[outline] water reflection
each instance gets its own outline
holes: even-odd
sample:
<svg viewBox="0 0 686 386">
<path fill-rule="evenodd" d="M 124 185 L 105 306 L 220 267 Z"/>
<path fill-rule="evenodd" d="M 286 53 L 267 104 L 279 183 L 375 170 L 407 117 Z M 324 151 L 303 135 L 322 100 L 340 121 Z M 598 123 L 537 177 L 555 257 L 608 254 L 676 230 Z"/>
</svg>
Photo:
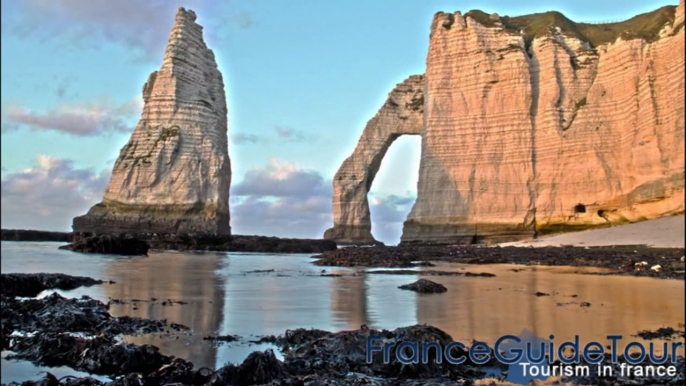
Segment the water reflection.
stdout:
<svg viewBox="0 0 686 386">
<path fill-rule="evenodd" d="M 538 336 L 548 336 L 554 333 L 556 341 L 569 340 L 578 334 L 583 342 L 598 339 L 605 341 L 606 336 L 619 334 L 628 339 L 637 340 L 632 335 L 644 329 L 655 329 L 666 326 L 676 327 L 684 324 L 684 282 L 675 280 L 659 280 L 644 278 L 574 274 L 569 268 L 547 267 L 532 267 L 516 273 L 522 266 L 492 265 L 494 266 L 467 267 L 468 270 L 496 273 L 496 278 L 436 277 L 425 277 L 443 283 L 448 289 L 444 299 L 439 296 L 417 296 L 417 313 L 419 322 L 441 327 L 455 339 L 463 341 L 480 340 L 493 344 L 499 337 L 508 334 L 518 335 L 522 330 L 528 330 Z M 455 269 L 455 265 L 441 264 L 433 269 Z M 536 292 L 548 293 L 550 296 L 535 296 Z M 591 306 L 581 306 L 585 301 Z"/>
<path fill-rule="evenodd" d="M 369 313 L 367 276 L 359 275 L 361 276 L 346 276 L 334 277 L 330 279 L 331 296 L 330 307 L 333 319 L 342 321 L 344 325 L 343 329 L 356 329 L 363 325 L 375 324 L 370 317 Z"/>
<path fill-rule="evenodd" d="M 105 293 L 110 298 L 130 301 L 134 299 L 141 301 L 111 306 L 112 313 L 119 315 L 128 315 L 151 319 L 162 319 L 192 327 L 196 333 L 204 335 L 218 333 L 224 314 L 224 277 L 218 273 L 225 269 L 229 261 L 222 258 L 225 254 L 201 253 L 183 255 L 176 253 L 157 254 L 154 258 L 140 258 L 129 260 L 116 260 L 106 265 L 103 274 L 109 279 L 122 285 L 105 286 Z M 161 338 L 157 336 L 144 335 L 127 339 L 137 344 L 154 344 L 164 352 L 186 359 L 192 359 L 197 366 L 215 367 L 216 359 L 216 348 L 210 344 L 200 342 L 201 337 L 183 336 L 173 340 Z M 182 305 L 173 301 L 180 301 L 186 303 Z"/>
<path fill-rule="evenodd" d="M 116 284 L 83 288 L 63 293 L 67 296 L 89 295 L 106 302 L 109 298 L 142 300 L 136 304 L 112 305 L 112 314 L 167 320 L 190 326 L 196 334 L 169 337 L 147 336 L 126 338 L 138 344 L 149 343 L 159 346 L 163 353 L 191 360 L 198 366 L 217 367 L 228 361 L 239 362 L 253 350 L 267 348 L 248 343 L 259 335 L 280 334 L 287 330 L 301 327 L 331 330 L 355 329 L 365 324 L 372 328 L 392 329 L 417 323 L 433 325 L 446 331 L 456 340 L 467 342 L 477 339 L 493 344 L 500 336 L 508 334 L 518 335 L 525 329 L 542 338 L 554 333 L 558 342 L 580 335 L 582 341 L 603 340 L 610 334 L 620 334 L 627 338 L 641 330 L 667 326 L 678 327 L 684 323 L 684 281 L 576 274 L 577 269 L 566 267 L 529 267 L 501 265 L 481 266 L 464 266 L 456 264 L 439 264 L 431 269 L 495 273 L 493 278 L 443 276 L 426 278 L 443 284 L 449 289 L 446 294 L 426 295 L 396 289 L 400 285 L 417 280 L 422 274 L 412 276 L 368 274 L 363 269 L 325 268 L 312 265 L 309 255 L 287 255 L 216 253 L 153 253 L 143 258 L 119 258 L 59 251 L 55 243 L 10 243 L 2 242 L 2 272 L 59 272 L 117 281 Z M 201 339 L 208 334 L 238 334 L 244 338 L 240 343 L 216 345 Z M 161 306 L 166 299 L 188 302 L 184 305 Z M 322 277 L 321 273 L 337 273 L 344 276 Z M 591 307 L 582 307 L 581 302 L 591 302 Z M 539 291 L 551 295 L 537 297 Z M 3 368 L 13 364 L 3 360 Z"/>
</svg>

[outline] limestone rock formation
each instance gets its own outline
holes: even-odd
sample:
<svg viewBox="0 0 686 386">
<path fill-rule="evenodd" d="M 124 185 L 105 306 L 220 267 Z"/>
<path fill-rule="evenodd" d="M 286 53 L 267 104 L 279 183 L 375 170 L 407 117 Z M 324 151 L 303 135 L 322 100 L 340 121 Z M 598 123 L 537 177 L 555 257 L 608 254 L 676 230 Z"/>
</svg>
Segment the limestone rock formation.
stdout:
<svg viewBox="0 0 686 386">
<path fill-rule="evenodd" d="M 421 158 L 417 200 L 404 226 L 402 241 L 465 243 L 477 241 L 493 242 L 529 238 L 537 234 L 644 220 L 684 212 L 684 0 L 676 7 L 664 7 L 617 24 L 599 25 L 575 23 L 556 12 L 511 18 L 474 11 L 436 14 L 432 23 L 425 79 Z M 344 200 L 334 198 L 335 224 L 359 224 L 369 217 L 364 199 Z M 369 186 L 369 174 L 349 173 Z M 349 206 L 346 214 L 336 202 L 365 203 Z M 366 236 L 354 241 L 365 243 Z"/>
<path fill-rule="evenodd" d="M 324 238 L 334 240 L 340 244 L 352 243 L 371 244 L 375 242 L 371 234 L 371 224 L 369 207 L 367 196 L 385 153 L 394 141 L 402 134 L 420 135 L 422 128 L 424 97 L 424 77 L 420 75 L 412 75 L 394 88 L 379 111 L 367 124 L 352 155 L 347 158 L 337 172 L 333 181 L 333 201 L 334 227 L 325 232 Z"/>
<path fill-rule="evenodd" d="M 550 27 L 541 31 L 511 30 L 516 20 L 476 21 L 479 15 L 439 14 L 434 19 L 427 62 L 426 124 L 418 187 L 418 199 L 406 222 L 402 240 L 466 242 L 481 238 L 491 241 L 527 238 L 535 234 L 646 219 L 684 212 L 684 42 L 682 1 L 678 8 L 668 7 L 630 20 L 615 27 L 624 29 L 616 39 L 600 35 L 605 26 L 576 25 L 574 30 L 564 16 L 553 12 Z M 651 32 L 640 24 L 662 27 Z"/>
<path fill-rule="evenodd" d="M 193 11 L 179 8 L 160 70 L 152 73 L 143 88 L 144 107 L 141 117 L 129 141 L 122 149 L 116 162 L 102 202 L 92 207 L 87 214 L 74 219 L 73 227 L 75 232 L 192 233 L 230 234 L 228 198 L 231 175 L 227 135 L 227 109 L 222 75 L 218 69 L 213 52 L 204 44 L 201 26 L 195 22 L 196 16 Z"/>
</svg>

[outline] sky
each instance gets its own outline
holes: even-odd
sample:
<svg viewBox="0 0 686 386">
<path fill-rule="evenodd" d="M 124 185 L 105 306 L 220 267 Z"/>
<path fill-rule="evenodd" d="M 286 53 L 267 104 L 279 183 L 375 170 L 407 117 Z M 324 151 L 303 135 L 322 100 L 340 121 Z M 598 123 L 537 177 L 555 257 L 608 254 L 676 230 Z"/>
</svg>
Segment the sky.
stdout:
<svg viewBox="0 0 686 386">
<path fill-rule="evenodd" d="M 424 73 L 431 18 L 437 12 L 480 10 L 511 16 L 556 10 L 577 22 L 620 20 L 679 1 L 575 0 L 532 1 L 362 0 L 333 1 L 325 0 L 148 0 L 1 0 L 1 26 L 2 228 L 14 228 L 70 231 L 72 217 L 82 214 L 101 199 L 113 164 L 140 116 L 142 105 L 141 89 L 149 74 L 160 66 L 176 10 L 180 5 L 195 10 L 207 44 L 214 52 L 224 78 L 229 112 L 229 153 L 232 161 L 231 222 L 233 233 L 318 238 L 332 225 L 331 204 L 332 178 L 342 161 L 351 153 L 367 121 L 377 112 L 394 86 L 410 75 Z M 403 222 L 415 199 L 421 144 L 419 137 L 401 137 L 391 146 L 369 193 L 374 237 L 391 245 L 399 240 Z"/>
</svg>

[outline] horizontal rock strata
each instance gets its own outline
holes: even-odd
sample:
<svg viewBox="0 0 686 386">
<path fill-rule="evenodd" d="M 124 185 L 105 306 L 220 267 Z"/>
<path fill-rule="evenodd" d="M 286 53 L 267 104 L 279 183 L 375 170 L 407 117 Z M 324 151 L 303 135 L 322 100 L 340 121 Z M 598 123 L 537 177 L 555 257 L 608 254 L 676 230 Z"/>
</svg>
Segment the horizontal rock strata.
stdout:
<svg viewBox="0 0 686 386">
<path fill-rule="evenodd" d="M 424 76 L 414 74 L 395 87 L 377 113 L 367 124 L 352 155 L 347 158 L 334 176 L 333 185 L 333 204 L 334 227 L 326 231 L 324 238 L 333 240 L 340 244 L 372 244 L 376 242 L 372 236 L 369 206 L 367 196 L 382 160 L 391 144 L 401 135 L 421 135 L 424 101 Z"/>
<path fill-rule="evenodd" d="M 572 22 L 557 13 L 529 16 L 541 19 L 552 17 L 549 27 L 541 31 L 513 30 L 511 19 L 494 17 L 477 22 L 478 15 L 437 14 L 434 20 L 427 59 L 425 133 L 423 140 L 417 201 L 404 226 L 402 241 L 476 242 L 527 238 L 537 234 L 636 221 L 678 213 L 684 211 L 684 2 L 677 7 L 667 7 L 622 23 L 626 29 L 614 40 L 593 46 L 603 37 L 589 25 L 578 25 L 578 34 L 568 27 Z M 662 29 L 651 34 L 640 23 L 648 25 L 647 18 Z"/>
<path fill-rule="evenodd" d="M 227 136 L 227 109 L 222 75 L 218 69 L 213 52 L 205 45 L 202 35 L 202 27 L 195 22 L 196 14 L 179 7 L 161 68 L 151 74 L 143 88 L 144 107 L 140 120 L 127 144 L 123 147 L 116 162 L 102 202 L 92 207 L 86 215 L 74 219 L 73 227 L 75 232 L 116 233 L 122 232 L 197 233 L 230 234 L 228 200 L 231 175 Z"/>
<path fill-rule="evenodd" d="M 637 221 L 684 212 L 684 0 L 676 7 L 665 7 L 620 23 L 601 25 L 575 23 L 556 12 L 508 18 L 476 11 L 436 14 L 432 23 L 423 96 L 413 96 L 423 101 L 421 127 L 422 143 L 417 199 L 404 225 L 402 242 L 475 243 L 525 239 L 541 234 Z M 366 194 L 381 161 L 357 161 L 383 155 L 389 145 L 380 146 L 382 152 L 363 152 L 369 139 L 383 139 L 383 134 L 368 135 L 368 125 L 354 154 L 346 160 L 334 179 L 334 227 L 325 237 L 361 243 L 372 241 Z M 385 128 L 379 133 L 400 133 L 399 129 Z"/>
</svg>

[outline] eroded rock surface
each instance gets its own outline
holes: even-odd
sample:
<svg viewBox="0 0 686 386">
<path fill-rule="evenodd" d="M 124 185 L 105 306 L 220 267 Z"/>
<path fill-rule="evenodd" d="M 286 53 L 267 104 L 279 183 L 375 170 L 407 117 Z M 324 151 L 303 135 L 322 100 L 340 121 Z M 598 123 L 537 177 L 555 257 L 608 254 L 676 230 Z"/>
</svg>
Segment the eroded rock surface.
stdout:
<svg viewBox="0 0 686 386">
<path fill-rule="evenodd" d="M 432 23 L 423 94 L 412 97 L 423 102 L 423 108 L 408 121 L 424 127 L 413 127 L 423 135 L 417 199 L 404 225 L 402 242 L 475 243 L 526 239 L 541 234 L 632 222 L 684 212 L 684 0 L 676 7 L 665 7 L 620 23 L 601 25 L 575 23 L 557 12 L 508 18 L 476 11 L 436 14 Z M 383 129 L 375 129 L 376 120 L 370 121 L 353 155 L 344 162 L 334 180 L 334 227 L 325 234 L 327 238 L 360 244 L 373 243 L 366 195 L 383 156 L 391 141 L 382 142 L 389 135 L 406 134 L 396 119 L 388 119 Z M 389 101 L 378 113 L 388 112 Z"/>
<path fill-rule="evenodd" d="M 684 2 L 676 8 L 668 7 L 628 21 L 617 28 L 627 28 L 614 40 L 600 34 L 606 30 L 575 24 L 558 13 L 528 16 L 550 18 L 549 27 L 539 31 L 514 28 L 512 19 L 483 19 L 477 14 L 436 14 L 432 25 L 429 52 L 427 58 L 425 119 L 418 187 L 418 198 L 404 226 L 402 241 L 476 242 L 527 238 L 542 233 L 642 220 L 684 212 Z M 663 29 L 647 31 L 648 19 Z"/>
<path fill-rule="evenodd" d="M 92 207 L 87 214 L 74 219 L 73 227 L 75 232 L 112 233 L 129 232 L 186 233 L 230 234 L 228 200 L 231 175 L 227 136 L 227 109 L 222 75 L 218 69 L 213 52 L 204 44 L 201 25 L 197 25 L 195 12 L 179 8 L 160 70 L 151 73 L 143 88 L 144 107 L 141 117 L 128 143 L 123 147 L 115 164 L 102 202 Z"/>
<path fill-rule="evenodd" d="M 395 87 L 379 111 L 367 124 L 352 155 L 346 159 L 334 177 L 333 184 L 334 189 L 333 200 L 334 227 L 325 232 L 324 238 L 333 240 L 340 244 L 372 244 L 376 243 L 371 233 L 371 224 L 369 207 L 367 196 L 382 160 L 391 144 L 401 135 L 421 135 L 424 103 L 424 75 L 413 75 Z"/>
</svg>

